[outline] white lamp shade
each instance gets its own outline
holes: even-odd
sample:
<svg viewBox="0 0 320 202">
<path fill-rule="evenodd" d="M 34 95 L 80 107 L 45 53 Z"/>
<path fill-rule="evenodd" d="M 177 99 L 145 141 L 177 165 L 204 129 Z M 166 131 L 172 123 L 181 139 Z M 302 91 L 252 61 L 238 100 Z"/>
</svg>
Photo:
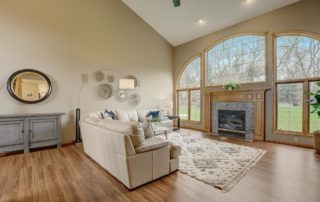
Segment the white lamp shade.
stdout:
<svg viewBox="0 0 320 202">
<path fill-rule="evenodd" d="M 168 115 L 172 114 L 173 110 L 173 102 L 171 101 L 165 101 L 164 105 L 164 109 L 167 116 Z"/>
<path fill-rule="evenodd" d="M 132 79 L 120 79 L 119 82 L 119 88 L 123 90 L 130 90 L 135 88 L 134 82 L 136 82 Z"/>
</svg>

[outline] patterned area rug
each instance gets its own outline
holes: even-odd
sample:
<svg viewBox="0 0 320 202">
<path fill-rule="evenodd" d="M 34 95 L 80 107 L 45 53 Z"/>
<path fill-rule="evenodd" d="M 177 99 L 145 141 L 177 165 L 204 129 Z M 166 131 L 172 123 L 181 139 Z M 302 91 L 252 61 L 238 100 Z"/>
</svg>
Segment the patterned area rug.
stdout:
<svg viewBox="0 0 320 202">
<path fill-rule="evenodd" d="M 228 143 L 195 136 L 190 135 L 188 136 L 182 136 L 178 133 L 174 132 L 168 135 L 169 140 L 181 146 L 182 146 L 182 154 L 180 157 L 179 171 L 226 192 L 231 190 L 233 186 L 237 183 L 247 174 L 251 167 L 255 165 L 265 153 L 264 150 Z"/>
</svg>

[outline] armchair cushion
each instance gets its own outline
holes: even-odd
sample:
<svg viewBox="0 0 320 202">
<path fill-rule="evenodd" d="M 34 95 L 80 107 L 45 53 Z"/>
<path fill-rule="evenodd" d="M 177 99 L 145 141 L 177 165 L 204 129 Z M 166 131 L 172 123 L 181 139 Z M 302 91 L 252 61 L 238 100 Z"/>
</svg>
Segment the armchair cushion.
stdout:
<svg viewBox="0 0 320 202">
<path fill-rule="evenodd" d="M 135 150 L 137 153 L 141 153 L 160 148 L 165 147 L 169 145 L 169 142 L 161 138 L 155 137 L 153 138 L 146 139 L 146 141 L 139 147 L 135 148 Z"/>
</svg>

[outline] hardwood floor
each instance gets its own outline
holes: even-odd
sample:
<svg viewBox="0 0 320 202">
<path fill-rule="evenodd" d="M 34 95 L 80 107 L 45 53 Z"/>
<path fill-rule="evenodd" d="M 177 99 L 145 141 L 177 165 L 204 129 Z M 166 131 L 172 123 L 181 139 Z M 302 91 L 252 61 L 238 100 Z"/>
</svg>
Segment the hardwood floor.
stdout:
<svg viewBox="0 0 320 202">
<path fill-rule="evenodd" d="M 0 201 L 100 201 L 181 201 L 185 202 L 190 201 L 225 201 L 232 202 L 249 201 L 258 202 L 262 201 L 283 202 L 289 201 L 320 202 L 320 155 L 315 153 L 314 150 L 277 144 L 260 142 L 245 142 L 237 140 L 225 140 L 229 142 L 260 148 L 267 150 L 266 154 L 260 161 L 230 192 L 224 193 L 219 190 L 178 172 L 169 175 L 132 191 L 127 190 L 124 186 L 93 161 L 84 154 L 81 146 L 69 146 L 59 149 L 52 149 L 39 151 L 27 154 L 22 154 L 0 157 Z M 181 134 L 193 133 L 207 137 L 209 136 L 195 131 L 182 129 Z"/>
</svg>

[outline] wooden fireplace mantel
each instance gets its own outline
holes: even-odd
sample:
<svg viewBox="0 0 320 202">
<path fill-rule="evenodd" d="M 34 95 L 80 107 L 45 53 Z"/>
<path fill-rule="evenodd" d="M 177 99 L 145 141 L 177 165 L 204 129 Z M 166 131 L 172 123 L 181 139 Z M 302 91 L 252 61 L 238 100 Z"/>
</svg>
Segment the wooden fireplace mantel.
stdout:
<svg viewBox="0 0 320 202">
<path fill-rule="evenodd" d="M 265 139 L 265 92 L 269 89 L 262 88 L 264 89 L 241 89 L 229 91 L 225 90 L 209 92 L 205 92 L 204 98 L 205 98 L 205 122 L 204 127 L 205 125 L 205 131 L 210 132 L 212 131 L 212 111 L 211 107 L 213 102 L 253 102 L 255 106 L 255 110 L 254 112 L 255 116 L 254 131 L 254 139 L 264 141 Z"/>
</svg>

